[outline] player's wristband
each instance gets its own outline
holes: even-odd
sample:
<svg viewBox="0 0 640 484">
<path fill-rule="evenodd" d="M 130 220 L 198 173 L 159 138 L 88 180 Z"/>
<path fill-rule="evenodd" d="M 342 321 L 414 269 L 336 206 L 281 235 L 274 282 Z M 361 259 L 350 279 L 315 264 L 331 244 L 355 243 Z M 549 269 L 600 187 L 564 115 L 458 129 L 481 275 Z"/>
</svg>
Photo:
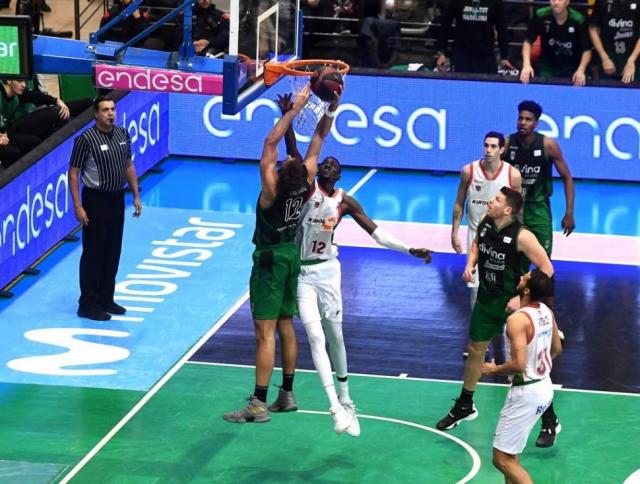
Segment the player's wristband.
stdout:
<svg viewBox="0 0 640 484">
<path fill-rule="evenodd" d="M 334 118 L 336 116 L 337 112 L 337 110 L 334 111 L 328 110 L 325 112 L 325 116 L 332 118 Z"/>
<path fill-rule="evenodd" d="M 387 233 L 378 226 L 371 235 L 374 240 L 380 245 L 387 248 L 408 254 L 410 254 L 410 247 L 406 245 L 406 244 Z"/>
</svg>

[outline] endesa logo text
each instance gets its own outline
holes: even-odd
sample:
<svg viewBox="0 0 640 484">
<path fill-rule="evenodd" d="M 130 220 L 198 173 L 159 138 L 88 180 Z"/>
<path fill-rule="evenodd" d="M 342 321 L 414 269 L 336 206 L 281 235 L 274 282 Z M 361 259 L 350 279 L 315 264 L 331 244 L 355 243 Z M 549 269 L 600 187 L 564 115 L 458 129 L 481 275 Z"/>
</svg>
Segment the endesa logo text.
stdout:
<svg viewBox="0 0 640 484">
<path fill-rule="evenodd" d="M 164 92 L 196 94 L 218 95 L 222 94 L 222 75 L 183 72 L 172 70 L 100 64 L 96 66 L 96 87 L 134 91 L 141 91 Z"/>
</svg>

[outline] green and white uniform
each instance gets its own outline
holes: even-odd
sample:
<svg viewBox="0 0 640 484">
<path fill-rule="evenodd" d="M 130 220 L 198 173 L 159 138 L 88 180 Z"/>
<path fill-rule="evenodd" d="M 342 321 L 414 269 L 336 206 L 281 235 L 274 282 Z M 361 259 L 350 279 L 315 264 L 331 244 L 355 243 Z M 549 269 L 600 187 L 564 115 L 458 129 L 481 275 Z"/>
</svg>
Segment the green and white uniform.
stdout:
<svg viewBox="0 0 640 484">
<path fill-rule="evenodd" d="M 532 231 L 548 255 L 551 255 L 553 238 L 552 233 L 552 217 L 550 199 L 553 191 L 552 176 L 553 160 L 548 157 L 544 147 L 545 136 L 536 132 L 533 142 L 526 146 L 517 134 L 512 134 L 509 138 L 509 148 L 507 154 L 508 161 L 519 170 L 522 176 L 522 194 L 524 199 L 523 220 L 528 229 Z"/>
<path fill-rule="evenodd" d="M 253 242 L 256 246 L 253 255 L 253 265 L 250 281 L 250 300 L 253 317 L 258 320 L 273 319 L 292 316 L 297 313 L 296 295 L 300 263 L 299 247 L 295 241 L 296 230 L 305 198 L 309 190 L 307 185 L 293 194 L 287 195 L 278 194 L 272 206 L 266 209 L 261 208 L 258 201 L 256 209 L 256 226 L 253 237 Z"/>
<path fill-rule="evenodd" d="M 492 219 L 486 216 L 478 227 L 478 255 L 479 287 L 478 296 L 473 309 L 470 326 L 470 340 L 475 341 L 489 341 L 495 336 L 502 334 L 503 327 L 508 315 L 505 310 L 508 301 L 517 294 L 517 284 L 528 266 L 528 261 L 524 255 L 518 251 L 517 245 L 518 235 L 524 224 L 515 219 L 499 230 Z"/>
<path fill-rule="evenodd" d="M 589 19 L 589 25 L 597 27 L 600 31 L 600 37 L 604 48 L 610 58 L 614 62 L 616 69 L 614 77 L 619 78 L 622 74 L 629 56 L 634 49 L 640 35 L 640 0 L 596 0 L 595 4 Z M 640 62 L 636 62 L 636 70 L 640 69 Z M 601 68 L 601 74 L 606 76 Z"/>
</svg>

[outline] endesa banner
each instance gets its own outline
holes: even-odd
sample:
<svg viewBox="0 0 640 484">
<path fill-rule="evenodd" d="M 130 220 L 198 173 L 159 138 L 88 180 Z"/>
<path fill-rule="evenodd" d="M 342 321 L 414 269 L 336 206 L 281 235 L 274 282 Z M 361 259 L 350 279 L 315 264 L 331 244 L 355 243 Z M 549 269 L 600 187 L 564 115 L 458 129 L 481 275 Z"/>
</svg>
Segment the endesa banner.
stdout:
<svg viewBox="0 0 640 484">
<path fill-rule="evenodd" d="M 68 165 L 75 137 L 94 123 L 89 123 L 70 138 L 50 152 L 27 170 L 0 190 L 0 286 L 3 287 L 77 226 L 67 176 Z M 168 99 L 166 94 L 133 93 L 117 102 L 117 122 L 128 129 L 131 138 L 134 164 L 139 177 L 168 154 Z"/>
<path fill-rule="evenodd" d="M 408 169 L 458 171 L 466 163 L 482 156 L 483 137 L 489 131 L 495 130 L 508 134 L 516 131 L 517 104 L 524 99 L 536 100 L 545 110 L 538 127 L 541 132 L 558 140 L 574 177 L 595 179 L 640 181 L 640 89 L 558 86 L 398 77 L 376 77 L 349 75 L 346 79 L 346 89 L 330 136 L 322 153 L 331 154 L 347 165 Z M 287 92 L 290 84 L 284 79 L 236 116 L 221 115 L 221 98 L 170 94 L 170 121 L 174 127 L 169 147 L 172 154 L 245 159 L 259 159 L 263 139 L 280 115 L 275 94 Z M 300 147 L 304 149 L 310 138 L 298 136 Z"/>
</svg>

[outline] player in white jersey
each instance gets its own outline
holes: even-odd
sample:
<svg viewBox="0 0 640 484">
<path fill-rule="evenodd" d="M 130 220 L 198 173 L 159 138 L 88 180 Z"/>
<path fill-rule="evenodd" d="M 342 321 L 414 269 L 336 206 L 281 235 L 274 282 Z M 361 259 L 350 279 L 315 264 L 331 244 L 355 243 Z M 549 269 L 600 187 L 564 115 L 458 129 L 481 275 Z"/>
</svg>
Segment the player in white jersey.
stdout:
<svg viewBox="0 0 640 484">
<path fill-rule="evenodd" d="M 426 249 L 413 249 L 385 232 L 370 219 L 357 201 L 335 186 L 341 175 L 341 166 L 337 159 L 328 156 L 318 167 L 317 176 L 310 197 L 303 206 L 297 236 L 301 249 L 301 271 L 298 280 L 297 299 L 300 318 L 308 335 L 313 361 L 330 403 L 330 409 L 336 433 L 346 432 L 353 436 L 359 436 L 360 430 L 354 404 L 349 393 L 347 373 L 347 361 L 342 326 L 341 267 L 337 258 L 339 249 L 333 242 L 334 231 L 343 216 L 349 215 L 382 246 L 412 255 L 430 262 L 432 253 Z M 295 133 L 290 128 L 285 135 L 288 155 L 302 159 L 296 145 Z M 291 93 L 278 97 L 278 104 L 283 114 L 292 108 Z M 340 395 L 336 392 L 332 372 L 332 361 L 340 387 Z M 326 348 L 327 340 L 329 344 L 330 358 Z"/>
<path fill-rule="evenodd" d="M 551 278 L 541 271 L 537 269 L 522 276 L 518 286 L 521 308 L 507 319 L 508 350 L 511 358 L 501 365 L 497 365 L 493 362 L 483 364 L 482 375 L 508 375 L 512 383 L 498 421 L 493 443 L 493 464 L 505 477 L 505 482 L 523 484 L 533 482 L 527 471 L 521 464 L 518 457 L 524 449 L 528 438 L 536 422 L 553 400 L 553 389 L 550 377 L 553 359 L 562 351 L 561 342 L 553 312 L 542 301 L 550 293 L 552 285 Z"/>
<path fill-rule="evenodd" d="M 505 137 L 500 133 L 492 131 L 484 136 L 484 155 L 483 159 L 472 162 L 464 166 L 460 174 L 460 181 L 453 209 L 451 239 L 452 248 L 459 254 L 463 251 L 462 245 L 458 234 L 466 201 L 467 223 L 468 227 L 467 238 L 467 253 L 475 238 L 477 227 L 481 219 L 485 216 L 487 204 L 504 185 L 517 191 L 521 191 L 521 175 L 518 169 L 501 160 L 505 145 Z M 472 280 L 466 284 L 471 290 L 471 308 L 474 306 L 478 290 L 478 277 L 476 271 Z"/>
<path fill-rule="evenodd" d="M 430 261 L 430 250 L 411 248 L 381 229 L 366 214 L 358 202 L 339 188 L 335 188 L 335 183 L 340 179 L 341 171 L 340 163 L 334 157 L 327 157 L 318 167 L 317 177 L 312 195 L 303 206 L 297 237 L 301 246 L 301 271 L 298 281 L 297 297 L 300 317 L 309 338 L 313 361 L 330 403 L 330 411 L 333 418 L 335 432 L 340 433 L 345 431 L 352 436 L 359 436 L 360 430 L 353 402 L 349 394 L 347 379 L 347 361 L 342 326 L 341 268 L 338 258 L 338 248 L 333 242 L 334 231 L 343 216 L 349 215 L 381 246 Z M 340 395 L 336 392 L 331 367 L 332 361 L 340 387 Z M 328 340 L 331 359 L 327 353 L 326 344 Z"/>
</svg>

